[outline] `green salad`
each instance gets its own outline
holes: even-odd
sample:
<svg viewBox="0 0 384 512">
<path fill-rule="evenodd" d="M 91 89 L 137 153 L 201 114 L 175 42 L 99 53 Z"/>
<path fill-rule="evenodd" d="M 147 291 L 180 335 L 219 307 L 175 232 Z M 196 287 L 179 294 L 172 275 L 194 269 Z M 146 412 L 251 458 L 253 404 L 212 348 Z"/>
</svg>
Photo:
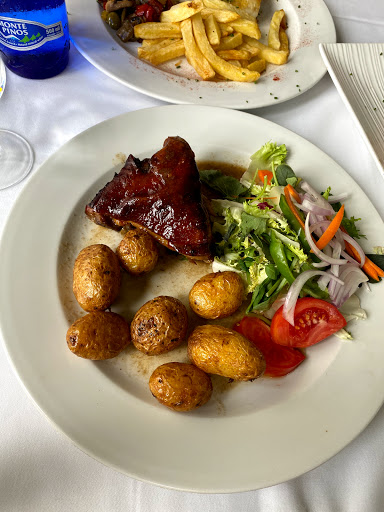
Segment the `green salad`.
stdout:
<svg viewBox="0 0 384 512">
<path fill-rule="evenodd" d="M 342 202 L 346 195 L 333 196 L 330 187 L 322 193 L 315 190 L 305 181 L 296 175 L 294 171 L 287 163 L 287 147 L 269 141 L 252 155 L 249 167 L 240 180 L 223 174 L 217 170 L 205 170 L 200 173 L 202 182 L 219 193 L 222 198 L 211 200 L 215 255 L 213 265 L 213 271 L 231 270 L 240 273 L 244 281 L 247 293 L 252 293 L 247 312 L 274 312 L 278 306 L 284 304 L 284 317 L 292 323 L 294 308 L 298 297 L 312 297 L 325 300 L 340 308 L 356 291 L 363 283 L 380 281 L 384 274 L 383 255 L 366 255 L 356 240 L 364 237 L 356 224 L 359 219 L 346 216 Z"/>
</svg>

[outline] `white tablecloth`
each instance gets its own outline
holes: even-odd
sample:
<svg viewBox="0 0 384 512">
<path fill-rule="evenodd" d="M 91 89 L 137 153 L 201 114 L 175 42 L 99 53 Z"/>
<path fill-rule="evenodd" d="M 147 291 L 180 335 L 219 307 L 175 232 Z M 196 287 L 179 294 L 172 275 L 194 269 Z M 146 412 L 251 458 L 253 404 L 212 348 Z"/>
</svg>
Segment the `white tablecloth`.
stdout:
<svg viewBox="0 0 384 512">
<path fill-rule="evenodd" d="M 173 512 L 218 511 L 222 512 L 269 511 L 277 512 L 308 511 L 382 512 L 384 508 L 384 414 L 383 407 L 365 431 L 340 453 L 320 467 L 296 479 L 267 489 L 230 495 L 205 495 L 173 491 L 133 480 L 95 461 L 76 448 L 68 439 L 55 429 L 37 408 L 19 382 L 8 361 L 2 343 L 0 344 L 0 511 L 54 512 L 59 511 L 102 511 Z M 6 90 L 0 102 L 0 127 L 14 130 L 28 139 L 35 151 L 35 163 L 32 173 L 65 142 L 92 125 L 124 112 L 163 104 L 133 91 L 114 81 L 91 66 L 72 46 L 69 66 L 60 76 L 44 81 L 24 80 L 9 72 Z M 384 182 L 330 78 L 327 74 L 314 88 L 297 98 L 283 104 L 257 110 L 253 114 L 266 118 L 292 130 L 310 140 L 343 166 L 367 194 L 384 219 Z M 378 0 L 350 1 L 326 0 L 336 25 L 339 42 L 381 42 L 384 38 L 384 4 Z M 0 234 L 16 198 L 27 181 L 0 192 Z"/>
</svg>

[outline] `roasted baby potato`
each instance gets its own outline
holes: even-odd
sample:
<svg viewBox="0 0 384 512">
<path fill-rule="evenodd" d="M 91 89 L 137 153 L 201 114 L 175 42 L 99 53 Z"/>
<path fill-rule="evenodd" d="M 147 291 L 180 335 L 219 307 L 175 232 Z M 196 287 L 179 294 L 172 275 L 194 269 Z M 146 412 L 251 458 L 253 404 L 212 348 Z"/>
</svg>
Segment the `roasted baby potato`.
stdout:
<svg viewBox="0 0 384 512">
<path fill-rule="evenodd" d="M 169 351 L 177 347 L 185 340 L 188 323 L 188 318 L 185 306 L 178 300 L 172 297 L 166 296 L 159 296 L 145 303 L 136 313 L 131 324 L 131 335 L 132 341 L 136 348 L 148 355 L 158 355 Z"/>
<path fill-rule="evenodd" d="M 102 311 L 109 308 L 118 295 L 121 281 L 121 275 L 119 261 L 116 255 L 108 246 L 101 244 L 96 244 L 84 248 L 79 254 L 76 259 L 73 271 L 73 292 L 80 306 L 87 312 L 96 311 Z"/>
<path fill-rule="evenodd" d="M 154 269 L 158 260 L 158 249 L 154 238 L 145 232 L 137 229 L 129 230 L 119 245 L 116 252 L 121 264 L 125 270 L 134 275 L 138 275 L 149 272 Z"/>
<path fill-rule="evenodd" d="M 66 338 L 69 349 L 75 354 L 80 357 L 93 360 L 102 360 L 112 358 L 118 355 L 130 342 L 130 331 L 128 323 L 120 315 L 110 312 L 99 311 L 97 312 L 92 312 L 77 320 L 71 325 L 67 332 Z"/>
<path fill-rule="evenodd" d="M 209 273 L 198 280 L 192 288 L 189 294 L 189 301 L 191 309 L 198 315 L 207 319 L 215 319 L 228 317 L 234 313 L 240 306 L 244 298 L 244 286 L 241 278 L 237 272 L 225 271 L 223 272 Z"/>
<path fill-rule="evenodd" d="M 212 383 L 210 377 L 205 373 L 194 365 L 190 364 L 175 362 L 160 365 L 152 374 L 149 381 L 149 386 L 152 394 L 160 403 L 175 411 L 189 411 L 203 405 L 209 401 L 212 393 Z"/>
<path fill-rule="evenodd" d="M 266 364 L 263 354 L 248 340 L 238 333 L 232 330 L 221 326 L 211 325 L 203 325 L 195 328 L 188 340 L 188 355 L 192 362 L 198 367 L 207 373 L 220 375 L 234 380 L 243 381 L 253 380 L 261 376 L 265 370 Z"/>
</svg>

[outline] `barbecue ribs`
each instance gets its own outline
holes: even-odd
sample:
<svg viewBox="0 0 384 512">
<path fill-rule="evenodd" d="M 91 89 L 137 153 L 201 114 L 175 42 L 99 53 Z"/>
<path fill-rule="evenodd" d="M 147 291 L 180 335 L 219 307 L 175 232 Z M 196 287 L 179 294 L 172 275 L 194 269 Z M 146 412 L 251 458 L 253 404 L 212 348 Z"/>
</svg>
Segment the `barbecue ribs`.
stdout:
<svg viewBox="0 0 384 512">
<path fill-rule="evenodd" d="M 104 187 L 86 207 L 85 211 L 88 217 L 96 223 L 117 230 L 128 224 L 144 229 L 157 239 L 160 243 L 173 250 L 190 258 L 199 259 L 211 259 L 210 244 L 211 235 L 209 219 L 202 202 L 200 181 L 193 151 L 185 140 L 179 137 L 168 137 L 165 141 L 162 149 L 152 156 L 141 161 L 130 154 L 122 170 Z"/>
</svg>

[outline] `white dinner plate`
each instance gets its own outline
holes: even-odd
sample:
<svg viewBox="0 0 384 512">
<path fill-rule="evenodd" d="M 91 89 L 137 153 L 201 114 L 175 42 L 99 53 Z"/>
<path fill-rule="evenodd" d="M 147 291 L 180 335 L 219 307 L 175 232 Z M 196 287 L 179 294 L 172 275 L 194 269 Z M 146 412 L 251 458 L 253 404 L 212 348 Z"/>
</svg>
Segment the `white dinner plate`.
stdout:
<svg viewBox="0 0 384 512">
<path fill-rule="evenodd" d="M 95 0 L 66 0 L 71 38 L 78 50 L 95 66 L 103 72 L 131 88 L 153 97 L 173 103 L 189 103 L 243 109 L 257 108 L 279 103 L 293 98 L 314 86 L 325 75 L 326 69 L 318 49 L 319 43 L 329 43 L 336 42 L 336 35 L 333 20 L 323 0 L 270 0 L 263 2 L 258 19 L 262 35 L 261 42 L 266 43 L 269 24 L 274 10 L 284 9 L 287 17 L 291 54 L 287 64 L 280 66 L 270 65 L 257 83 L 213 82 L 203 82 L 183 57 L 157 68 L 137 58 L 137 43 L 122 43 L 113 30 L 110 30 L 100 16 L 100 7 Z"/>
<path fill-rule="evenodd" d="M 304 177 L 320 191 L 331 184 L 333 193 L 349 192 L 346 208 L 348 214 L 363 218 L 360 228 L 368 237 L 364 244 L 366 251 L 384 243 L 384 224 L 366 196 L 346 172 L 329 157 L 303 138 L 275 124 L 247 113 L 203 106 L 167 106 L 131 112 L 96 125 L 72 139 L 42 165 L 22 191 L 9 217 L 0 245 L 0 325 L 11 362 L 28 392 L 47 417 L 82 450 L 98 460 L 132 477 L 171 488 L 200 492 L 234 492 L 261 488 L 291 479 L 317 466 L 337 453 L 363 430 L 378 410 L 384 400 L 383 284 L 373 285 L 371 294 L 362 290 L 361 300 L 369 319 L 350 325 L 355 341 L 345 342 L 333 337 L 308 349 L 306 361 L 293 373 L 283 378 L 228 384 L 224 378 L 214 378 L 214 395 L 209 403 L 192 413 L 175 413 L 163 407 L 152 397 L 147 384 L 152 370 L 165 361 L 186 361 L 186 345 L 166 355 L 149 357 L 130 346 L 118 357 L 109 361 L 94 362 L 76 357 L 67 348 L 65 337 L 70 323 L 85 313 L 78 306 L 71 291 L 73 262 L 80 249 L 94 243 L 105 243 L 115 249 L 123 235 L 95 225 L 85 217 L 84 207 L 121 166 L 125 156 L 131 153 L 139 158 L 149 157 L 160 148 L 167 136 L 179 135 L 190 143 L 198 161 L 223 161 L 246 166 L 252 153 L 268 140 L 286 144 L 289 152 L 288 161 L 298 175 Z M 197 278 L 210 270 L 210 265 L 202 263 L 195 265 L 173 253 L 164 254 L 156 270 L 140 278 L 124 278 L 121 294 L 112 309 L 130 320 L 137 309 L 148 300 L 159 295 L 171 295 L 181 299 L 188 308 L 188 292 Z"/>
<path fill-rule="evenodd" d="M 384 178 L 384 48 L 384 43 L 340 43 L 336 44 L 320 44 L 320 52 L 331 77 L 340 95 L 357 126 L 377 166 Z"/>
</svg>

